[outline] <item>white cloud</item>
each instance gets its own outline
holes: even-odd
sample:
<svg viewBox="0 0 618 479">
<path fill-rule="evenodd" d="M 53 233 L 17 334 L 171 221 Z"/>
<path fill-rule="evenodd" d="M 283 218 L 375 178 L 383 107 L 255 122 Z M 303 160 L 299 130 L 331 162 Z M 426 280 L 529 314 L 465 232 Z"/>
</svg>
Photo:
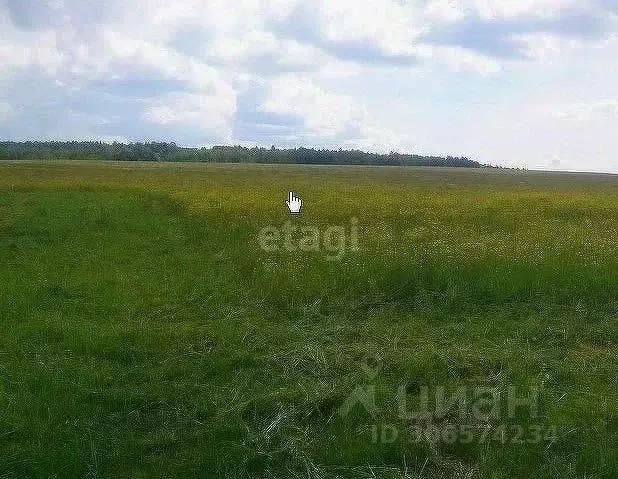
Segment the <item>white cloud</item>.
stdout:
<svg viewBox="0 0 618 479">
<path fill-rule="evenodd" d="M 13 112 L 13 107 L 9 104 L 4 102 L 0 102 L 0 123 L 1 123 L 8 120 Z"/>
<path fill-rule="evenodd" d="M 464 4 L 464 0 L 429 0 L 424 10 L 424 13 L 427 18 L 431 20 L 447 22 L 453 22 L 461 19 L 467 15 L 467 9 Z"/>
<path fill-rule="evenodd" d="M 613 99 L 602 99 L 590 102 L 584 102 L 562 103 L 554 105 L 549 105 L 545 107 L 543 112 L 539 112 L 539 114 L 545 114 L 552 120 L 558 120 L 579 122 L 600 121 L 608 121 L 618 125 L 618 98 Z"/>
<path fill-rule="evenodd" d="M 275 52 L 279 44 L 273 33 L 260 30 L 252 30 L 240 36 L 236 37 L 228 36 L 223 36 L 216 39 L 211 45 L 208 51 L 209 54 L 216 57 L 239 59 L 254 56 L 259 56 Z"/>
<path fill-rule="evenodd" d="M 472 9 L 478 13 L 483 18 L 490 19 L 515 17 L 527 15 L 532 15 L 542 17 L 554 17 L 558 15 L 567 8 L 583 4 L 580 0 L 483 0 L 471 0 Z"/>
<path fill-rule="evenodd" d="M 314 132 L 329 136 L 342 133 L 347 130 L 361 127 L 367 118 L 367 112 L 354 98 L 345 95 L 328 92 L 318 86 L 307 77 L 294 74 L 287 74 L 273 79 L 268 86 L 268 96 L 262 106 L 264 111 L 280 114 L 291 114 L 303 119 L 305 127 Z"/>
<path fill-rule="evenodd" d="M 336 1 L 322 0 L 317 3 L 319 22 L 327 39 L 333 41 L 367 41 L 377 46 L 390 54 L 406 54 L 413 53 L 415 38 L 426 29 L 414 7 L 406 7 L 403 3 L 393 0 L 383 0 L 378 6 L 374 0 L 344 0 Z"/>
<path fill-rule="evenodd" d="M 603 24 L 607 30 L 587 38 L 530 27 L 532 18 L 547 26 L 572 9 L 609 20 L 610 16 L 595 0 L 425 0 L 411 3 L 397 0 L 129 0 L 64 0 L 52 8 L 35 8 L 31 22 L 15 22 L 5 2 L 0 2 L 0 87 L 7 92 L 0 100 L 0 135 L 18 135 L 36 127 L 19 123 L 19 117 L 36 118 L 36 108 L 53 103 L 61 112 L 55 125 L 41 124 L 40 136 L 56 135 L 113 138 L 148 134 L 123 131 L 132 121 L 160 131 L 188 132 L 186 139 L 207 138 L 232 142 L 250 141 L 252 125 L 281 121 L 272 130 L 295 136 L 299 144 L 355 147 L 379 151 L 400 149 L 431 153 L 465 154 L 489 163 L 543 165 L 560 157 L 560 165 L 618 169 L 612 162 L 617 127 L 615 90 L 618 74 L 613 67 L 618 53 L 618 19 Z M 468 44 L 419 42 L 423 34 L 435 28 L 465 26 L 468 20 L 484 24 L 522 22 L 518 35 L 491 31 Z M 491 42 L 512 41 L 522 46 L 526 58 L 501 58 Z M 300 120 L 301 127 L 286 125 L 290 115 Z M 129 96 L 120 87 L 137 85 Z M 43 88 L 33 90 L 31 85 L 49 85 L 49 92 Z M 585 151 L 594 151 L 595 158 L 583 157 Z M 147 92 L 149 81 L 158 86 Z"/>
<path fill-rule="evenodd" d="M 423 45 L 417 49 L 417 55 L 431 64 L 432 67 L 439 66 L 446 66 L 451 70 L 456 72 L 467 71 L 473 71 L 484 74 L 498 73 L 502 67 L 502 63 L 486 55 L 480 54 L 468 49 L 460 47 L 433 46 Z"/>
<path fill-rule="evenodd" d="M 215 94 L 193 93 L 172 93 L 156 100 L 146 108 L 143 114 L 144 119 L 159 125 L 171 125 L 178 124 L 209 131 L 220 141 L 231 141 L 231 122 L 236 109 L 235 97 L 226 98 Z"/>
<path fill-rule="evenodd" d="M 35 32 L 27 36 L 22 35 L 10 40 L 6 37 L 0 39 L 0 63 L 4 69 L 19 69 L 34 65 L 41 67 L 47 74 L 52 75 L 56 74 L 66 61 L 65 55 L 60 50 L 58 44 L 58 37 L 55 31 L 47 31 Z"/>
<path fill-rule="evenodd" d="M 525 17 L 533 18 L 554 19 L 569 8 L 580 7 L 586 3 L 590 6 L 591 2 L 583 2 L 579 0 L 428 0 L 423 12 L 426 19 L 430 21 L 447 22 L 454 22 L 468 17 L 477 16 L 484 20 L 496 20 L 515 19 Z"/>
<path fill-rule="evenodd" d="M 262 105 L 263 111 L 285 115 L 292 115 L 302 120 L 306 131 L 305 138 L 312 138 L 321 145 L 360 149 L 373 152 L 410 151 L 411 145 L 409 140 L 398 135 L 374 121 L 363 103 L 359 99 L 349 95 L 327 91 L 308 78 L 293 74 L 287 74 L 274 79 L 268 83 L 268 95 Z"/>
</svg>

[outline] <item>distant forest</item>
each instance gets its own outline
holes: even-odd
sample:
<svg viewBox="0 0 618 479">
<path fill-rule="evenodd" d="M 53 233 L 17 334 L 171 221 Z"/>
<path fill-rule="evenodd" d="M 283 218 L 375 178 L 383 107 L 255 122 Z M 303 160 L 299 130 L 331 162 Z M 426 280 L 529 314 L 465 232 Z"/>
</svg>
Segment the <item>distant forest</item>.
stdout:
<svg viewBox="0 0 618 479">
<path fill-rule="evenodd" d="M 357 150 L 335 150 L 304 148 L 284 149 L 256 147 L 249 148 L 240 146 L 216 146 L 209 148 L 191 148 L 178 146 L 174 143 L 157 142 L 124 144 L 89 141 L 81 142 L 61 142 L 55 141 L 47 142 L 30 141 L 26 142 L 0 142 L 0 160 L 45 160 L 56 159 L 89 160 L 144 161 L 246 163 L 303 164 L 429 166 L 481 168 L 491 167 L 465 157 L 453 157 L 425 156 L 413 154 L 402 154 L 394 152 L 387 154 L 369 153 Z"/>
</svg>

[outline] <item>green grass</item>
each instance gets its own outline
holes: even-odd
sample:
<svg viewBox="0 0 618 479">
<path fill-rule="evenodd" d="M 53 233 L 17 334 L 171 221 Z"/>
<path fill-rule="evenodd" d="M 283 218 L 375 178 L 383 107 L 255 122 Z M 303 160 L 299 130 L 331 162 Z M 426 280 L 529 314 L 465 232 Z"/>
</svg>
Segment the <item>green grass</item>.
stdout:
<svg viewBox="0 0 618 479">
<path fill-rule="evenodd" d="M 120 477 L 501 478 L 618 478 L 618 179 L 606 176 L 449 169 L 59 162 L 0 164 L 0 477 Z M 408 405 L 418 403 L 422 389 L 492 386 L 505 394 L 510 386 L 539 388 L 539 417 L 523 412 L 486 421 L 453 415 L 427 420 L 438 427 L 470 425 L 496 432 L 504 422 L 510 427 L 557 426 L 558 438 L 533 444 L 495 441 L 412 442 L 408 433 L 416 424 L 398 415 L 396 393 L 404 383 Z M 281 226 L 291 218 L 283 203 L 290 189 L 303 198 L 306 207 L 293 224 L 325 229 L 358 219 L 359 251 L 347 250 L 339 261 L 327 261 L 328 251 L 261 251 L 257 240 L 261 227 Z M 339 409 L 357 388 L 375 387 L 378 410 L 375 418 L 358 405 L 344 416 Z M 401 435 L 395 442 L 372 441 L 372 426 L 396 426 Z"/>
</svg>

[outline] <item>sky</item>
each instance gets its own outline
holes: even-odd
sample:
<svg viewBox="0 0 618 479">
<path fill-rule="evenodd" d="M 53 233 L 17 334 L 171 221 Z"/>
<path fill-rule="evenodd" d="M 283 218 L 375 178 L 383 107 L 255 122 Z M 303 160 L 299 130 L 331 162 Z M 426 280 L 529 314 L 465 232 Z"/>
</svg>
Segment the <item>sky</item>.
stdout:
<svg viewBox="0 0 618 479">
<path fill-rule="evenodd" d="M 73 0 L 0 0 L 0 140 L 52 139 L 118 141 L 171 141 L 188 146 L 233 145 L 292 147 L 358 148 L 367 151 L 467 156 L 483 163 L 510 167 L 618 173 L 618 0 Z"/>
</svg>

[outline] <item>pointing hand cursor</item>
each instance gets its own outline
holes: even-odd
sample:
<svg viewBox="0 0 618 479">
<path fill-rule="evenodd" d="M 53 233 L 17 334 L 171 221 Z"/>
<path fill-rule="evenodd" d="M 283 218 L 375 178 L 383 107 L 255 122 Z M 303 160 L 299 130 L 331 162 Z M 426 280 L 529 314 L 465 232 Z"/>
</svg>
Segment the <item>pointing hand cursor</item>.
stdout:
<svg viewBox="0 0 618 479">
<path fill-rule="evenodd" d="M 288 200 L 285 202 L 289 209 L 292 214 L 299 214 L 302 206 L 302 200 L 294 195 L 290 190 Z"/>
</svg>

